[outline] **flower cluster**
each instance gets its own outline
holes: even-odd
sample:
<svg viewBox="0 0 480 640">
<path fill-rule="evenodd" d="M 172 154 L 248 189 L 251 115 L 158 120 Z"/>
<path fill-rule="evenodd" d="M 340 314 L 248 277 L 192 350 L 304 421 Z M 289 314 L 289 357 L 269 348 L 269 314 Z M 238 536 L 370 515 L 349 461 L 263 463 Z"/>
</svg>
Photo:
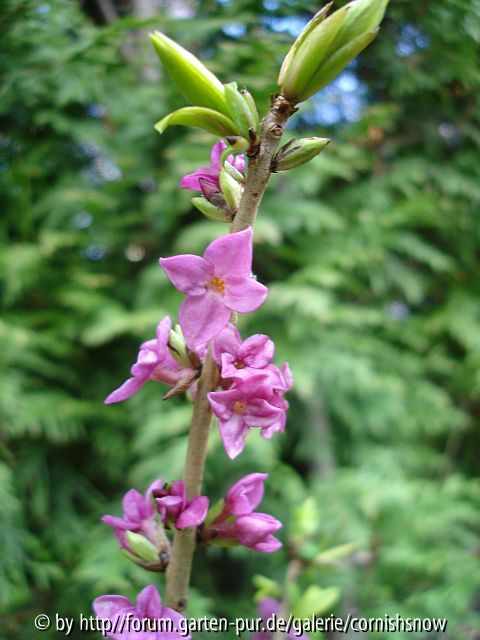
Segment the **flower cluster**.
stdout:
<svg viewBox="0 0 480 640">
<path fill-rule="evenodd" d="M 121 548 L 128 552 L 134 561 L 150 570 L 164 570 L 165 567 L 158 567 L 155 561 L 161 560 L 161 555 L 168 547 L 164 533 L 164 527 L 180 529 L 199 526 L 205 519 L 208 510 L 209 500 L 204 496 L 198 496 L 187 501 L 185 485 L 184 481 L 175 481 L 171 483 L 166 483 L 161 479 L 157 479 L 149 487 L 144 496 L 134 489 L 130 489 L 122 499 L 123 517 L 108 515 L 102 516 L 102 521 L 113 528 L 113 532 L 120 542 Z"/>
<path fill-rule="evenodd" d="M 271 534 L 283 527 L 281 523 L 269 514 L 253 512 L 262 500 L 264 489 L 264 484 L 267 474 L 253 473 L 241 479 L 230 488 L 225 499 L 219 504 L 219 513 L 213 516 L 211 521 L 202 529 L 200 534 L 202 542 L 219 546 L 231 546 L 236 543 L 260 552 L 271 553 L 281 548 L 281 542 Z"/>
<path fill-rule="evenodd" d="M 230 324 L 213 340 L 213 356 L 219 368 L 222 380 L 222 391 L 210 392 L 208 396 L 212 410 L 218 418 L 220 431 L 225 449 L 230 458 L 234 458 L 242 452 L 249 430 L 253 427 L 260 427 L 262 437 L 271 438 L 274 433 L 285 429 L 288 403 L 282 395 L 292 387 L 292 376 L 287 363 L 283 363 L 282 370 L 273 364 L 274 344 L 266 335 L 256 334 L 243 341 L 235 325 Z"/>
</svg>

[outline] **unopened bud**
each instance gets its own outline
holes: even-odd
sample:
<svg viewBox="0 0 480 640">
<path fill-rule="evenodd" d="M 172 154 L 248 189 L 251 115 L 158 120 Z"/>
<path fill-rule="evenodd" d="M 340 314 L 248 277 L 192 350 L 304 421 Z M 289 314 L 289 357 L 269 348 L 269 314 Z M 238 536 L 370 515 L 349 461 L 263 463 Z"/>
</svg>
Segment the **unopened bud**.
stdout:
<svg viewBox="0 0 480 640">
<path fill-rule="evenodd" d="M 326 138 L 311 137 L 298 140 L 292 140 L 282 147 L 275 156 L 272 162 L 272 171 L 275 172 L 287 170 L 300 166 L 308 162 L 320 153 L 329 143 L 330 139 Z"/>
<path fill-rule="evenodd" d="M 134 555 L 138 557 L 141 561 L 148 562 L 154 562 L 158 561 L 158 550 L 152 542 L 151 542 L 145 537 L 133 531 L 127 530 L 125 533 L 126 538 L 130 548 Z"/>
<path fill-rule="evenodd" d="M 194 197 L 191 201 L 194 206 L 204 215 L 208 218 L 217 221 L 227 222 L 231 222 L 233 218 L 233 214 L 229 213 L 223 209 L 213 204 L 203 197 Z"/>
<path fill-rule="evenodd" d="M 291 101 L 302 102 L 314 94 L 339 74 L 351 60 L 372 41 L 385 12 L 389 0 L 354 0 L 326 18 L 331 3 L 313 18 L 293 44 L 282 65 L 278 81 L 283 95 Z"/>
<path fill-rule="evenodd" d="M 230 175 L 223 167 L 221 170 L 219 179 L 221 191 L 230 210 L 236 212 L 238 209 L 243 191 L 242 187 L 237 180 Z"/>
<path fill-rule="evenodd" d="M 168 340 L 168 346 L 170 353 L 177 363 L 186 368 L 190 368 L 189 358 L 188 360 L 186 344 L 182 332 L 178 324 L 174 331 L 170 329 Z M 177 330 L 177 327 L 180 329 L 180 331 Z"/>
</svg>

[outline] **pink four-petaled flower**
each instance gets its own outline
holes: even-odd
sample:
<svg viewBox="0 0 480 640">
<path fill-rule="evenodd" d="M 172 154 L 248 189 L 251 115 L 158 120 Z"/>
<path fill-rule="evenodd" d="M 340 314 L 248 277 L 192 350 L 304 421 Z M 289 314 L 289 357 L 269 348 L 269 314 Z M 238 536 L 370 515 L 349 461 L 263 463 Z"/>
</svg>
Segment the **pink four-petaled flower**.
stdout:
<svg viewBox="0 0 480 640">
<path fill-rule="evenodd" d="M 213 340 L 213 355 L 216 362 L 220 368 L 222 378 L 240 379 L 248 377 L 252 373 L 251 369 L 262 369 L 271 363 L 274 353 L 274 343 L 268 336 L 260 334 L 253 335 L 243 341 L 236 327 L 232 324 L 228 324 L 218 336 Z"/>
<path fill-rule="evenodd" d="M 264 302 L 269 289 L 252 278 L 252 230 L 249 228 L 240 232 L 222 236 L 209 244 L 202 257 L 189 254 L 160 259 L 160 264 L 176 288 L 187 296 L 179 310 L 179 319 L 188 347 L 193 348 L 214 338 L 227 325 L 233 311 L 247 313 L 255 310 Z"/>
</svg>

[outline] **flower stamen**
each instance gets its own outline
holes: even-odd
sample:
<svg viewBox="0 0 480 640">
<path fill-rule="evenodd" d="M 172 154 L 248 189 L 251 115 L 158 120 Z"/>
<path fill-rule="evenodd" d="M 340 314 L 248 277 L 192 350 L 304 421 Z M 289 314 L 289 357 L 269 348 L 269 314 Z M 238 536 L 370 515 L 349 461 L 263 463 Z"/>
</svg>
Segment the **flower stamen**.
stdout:
<svg viewBox="0 0 480 640">
<path fill-rule="evenodd" d="M 209 288 L 213 290 L 217 293 L 222 294 L 224 293 L 225 285 L 225 283 L 223 279 L 219 277 L 214 277 L 210 279 L 209 284 Z"/>
</svg>

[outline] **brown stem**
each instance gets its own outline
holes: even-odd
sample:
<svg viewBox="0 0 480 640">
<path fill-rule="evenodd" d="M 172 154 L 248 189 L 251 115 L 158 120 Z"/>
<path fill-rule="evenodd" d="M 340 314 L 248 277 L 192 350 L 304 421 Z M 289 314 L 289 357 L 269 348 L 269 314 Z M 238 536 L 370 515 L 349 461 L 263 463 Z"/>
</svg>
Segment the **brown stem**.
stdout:
<svg viewBox="0 0 480 640">
<path fill-rule="evenodd" d="M 253 224 L 271 172 L 271 162 L 284 130 L 287 119 L 296 109 L 282 96 L 274 96 L 270 109 L 262 123 L 260 134 L 260 145 L 259 152 L 250 162 L 244 190 L 238 211 L 230 229 L 231 233 L 243 230 Z M 209 349 L 201 374 L 195 399 L 184 474 L 188 500 L 201 494 L 201 490 L 210 429 L 212 417 L 207 394 L 216 388 L 217 369 Z M 174 537 L 171 559 L 166 574 L 166 605 L 180 612 L 184 612 L 188 602 L 188 592 L 192 563 L 196 542 L 196 528 L 189 528 L 184 530 L 176 530 Z"/>
<path fill-rule="evenodd" d="M 189 436 L 184 476 L 188 500 L 201 494 L 202 484 L 212 416 L 207 395 L 216 385 L 217 369 L 212 356 L 211 349 L 209 348 L 198 384 Z M 183 530 L 176 530 L 174 537 L 171 558 L 166 574 L 166 605 L 182 613 L 186 609 L 188 600 L 188 590 L 190 578 L 191 568 L 196 541 L 196 528 L 188 528 Z"/>
<path fill-rule="evenodd" d="M 231 232 L 237 232 L 253 225 L 261 201 L 271 173 L 271 163 L 281 138 L 284 132 L 284 128 L 289 116 L 295 112 L 295 107 L 285 98 L 281 94 L 272 98 L 270 110 L 262 122 L 260 133 L 260 148 L 258 154 L 249 160 L 248 172 L 244 190 L 238 211 L 231 226 Z"/>
</svg>

